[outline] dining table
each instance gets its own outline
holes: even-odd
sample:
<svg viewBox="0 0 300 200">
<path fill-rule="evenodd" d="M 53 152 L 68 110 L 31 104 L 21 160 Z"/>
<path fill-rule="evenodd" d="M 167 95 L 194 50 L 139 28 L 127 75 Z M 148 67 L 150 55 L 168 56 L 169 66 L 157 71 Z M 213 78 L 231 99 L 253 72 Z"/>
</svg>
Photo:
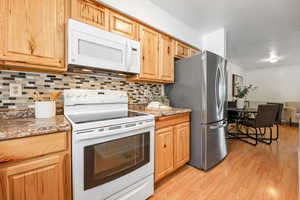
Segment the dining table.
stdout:
<svg viewBox="0 0 300 200">
<path fill-rule="evenodd" d="M 237 139 L 243 142 L 253 145 L 255 145 L 245 139 L 250 139 L 252 138 L 251 135 L 247 134 L 242 131 L 242 126 L 243 122 L 251 118 L 254 118 L 258 111 L 257 108 L 252 108 L 248 107 L 250 108 L 228 108 L 225 110 L 229 113 L 234 114 L 234 118 L 230 119 L 232 118 L 229 117 L 233 115 L 228 115 L 228 119 L 229 123 L 234 123 L 235 125 L 233 129 L 228 126 L 227 133 L 227 139 Z"/>
</svg>

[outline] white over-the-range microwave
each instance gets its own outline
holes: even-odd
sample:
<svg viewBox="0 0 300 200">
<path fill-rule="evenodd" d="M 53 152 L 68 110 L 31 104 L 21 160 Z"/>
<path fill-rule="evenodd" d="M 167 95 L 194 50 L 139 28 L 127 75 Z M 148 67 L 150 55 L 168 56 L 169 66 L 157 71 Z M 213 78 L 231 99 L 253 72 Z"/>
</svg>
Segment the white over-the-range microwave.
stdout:
<svg viewBox="0 0 300 200">
<path fill-rule="evenodd" d="M 132 40 L 126 38 L 100 29 L 77 21 L 70 19 L 68 22 L 68 64 L 73 65 L 112 71 L 129 73 L 136 74 L 140 73 L 140 46 L 139 42 Z"/>
</svg>

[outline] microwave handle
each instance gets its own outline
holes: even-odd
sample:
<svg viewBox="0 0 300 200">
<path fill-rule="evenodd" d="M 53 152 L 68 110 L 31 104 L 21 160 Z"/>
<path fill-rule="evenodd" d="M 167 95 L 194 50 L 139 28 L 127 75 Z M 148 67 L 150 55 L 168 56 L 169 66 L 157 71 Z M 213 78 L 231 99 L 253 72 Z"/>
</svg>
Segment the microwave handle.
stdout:
<svg viewBox="0 0 300 200">
<path fill-rule="evenodd" d="M 128 41 L 127 43 L 126 47 L 127 45 L 126 54 L 126 66 L 129 70 L 129 68 L 132 63 L 132 49 L 130 44 L 129 43 Z"/>
</svg>

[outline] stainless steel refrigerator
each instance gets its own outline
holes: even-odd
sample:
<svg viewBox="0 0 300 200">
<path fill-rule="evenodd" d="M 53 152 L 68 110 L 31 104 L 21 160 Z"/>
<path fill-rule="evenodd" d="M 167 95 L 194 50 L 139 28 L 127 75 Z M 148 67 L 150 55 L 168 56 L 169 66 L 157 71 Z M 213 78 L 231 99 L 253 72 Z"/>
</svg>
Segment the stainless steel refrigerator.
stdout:
<svg viewBox="0 0 300 200">
<path fill-rule="evenodd" d="M 192 109 L 191 118 L 191 138 L 190 145 L 191 158 L 189 164 L 199 169 L 208 170 L 223 160 L 227 156 L 226 133 L 226 128 L 227 124 L 225 108 L 227 104 L 227 79 L 226 60 L 215 54 L 207 51 L 186 59 L 178 60 L 175 64 L 175 83 L 166 85 L 165 90 L 166 95 L 170 98 L 171 106 L 178 107 L 187 107 Z"/>
</svg>

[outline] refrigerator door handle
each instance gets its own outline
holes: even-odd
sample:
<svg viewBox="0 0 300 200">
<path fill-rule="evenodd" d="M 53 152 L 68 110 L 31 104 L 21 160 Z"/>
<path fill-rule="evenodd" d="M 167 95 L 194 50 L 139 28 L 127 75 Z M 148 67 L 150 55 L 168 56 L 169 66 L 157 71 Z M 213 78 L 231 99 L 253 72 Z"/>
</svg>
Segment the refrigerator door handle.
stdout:
<svg viewBox="0 0 300 200">
<path fill-rule="evenodd" d="M 209 126 L 209 129 L 213 130 L 216 129 L 228 127 L 226 126 L 228 125 L 227 122 L 222 123 L 224 124 L 219 125 L 215 125 Z"/>
<path fill-rule="evenodd" d="M 220 85 L 219 87 L 221 76 L 220 68 L 218 65 L 215 78 L 215 98 L 216 104 L 217 114 L 219 117 L 220 109 L 220 96 L 219 89 Z"/>
</svg>

